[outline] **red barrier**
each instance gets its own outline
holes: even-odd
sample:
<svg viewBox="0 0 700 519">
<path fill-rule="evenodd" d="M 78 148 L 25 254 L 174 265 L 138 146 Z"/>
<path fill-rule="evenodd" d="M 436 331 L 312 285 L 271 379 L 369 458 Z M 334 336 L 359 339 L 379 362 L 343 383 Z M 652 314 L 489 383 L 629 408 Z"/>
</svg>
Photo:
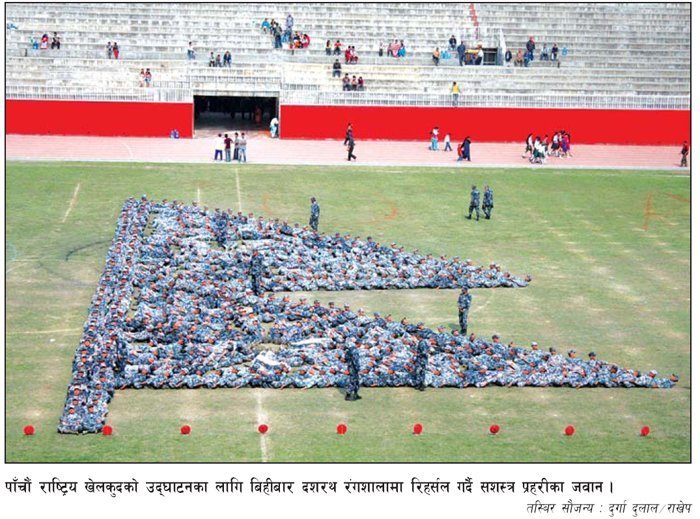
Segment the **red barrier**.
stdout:
<svg viewBox="0 0 700 519">
<path fill-rule="evenodd" d="M 678 145 L 690 137 L 690 111 L 660 110 L 548 109 L 512 108 L 397 107 L 385 106 L 316 106 L 284 105 L 280 108 L 281 138 L 302 139 L 343 139 L 348 122 L 352 123 L 356 140 L 429 140 L 429 133 L 434 126 L 439 126 L 441 136 L 449 132 L 454 143 L 460 141 L 466 136 L 477 142 L 523 142 L 529 132 L 542 136 L 561 129 L 569 130 L 574 144 L 597 144 Z"/>
<path fill-rule="evenodd" d="M 124 102 L 32 100 L 6 100 L 6 134 L 110 136 L 153 137 L 169 137 L 171 130 L 177 129 L 183 138 L 191 138 L 193 134 L 193 103 L 158 103 Z"/>
</svg>

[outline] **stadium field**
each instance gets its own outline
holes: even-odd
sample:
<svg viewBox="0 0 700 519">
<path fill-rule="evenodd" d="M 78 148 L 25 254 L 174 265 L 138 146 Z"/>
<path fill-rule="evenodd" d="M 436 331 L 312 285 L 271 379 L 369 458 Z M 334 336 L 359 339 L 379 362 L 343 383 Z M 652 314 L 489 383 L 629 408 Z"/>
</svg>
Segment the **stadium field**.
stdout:
<svg viewBox="0 0 700 519">
<path fill-rule="evenodd" d="M 226 462 L 365 462 L 388 461 L 427 462 L 690 462 L 690 176 L 666 171 L 403 168 L 130 164 L 120 163 L 8 162 L 6 169 L 6 461 L 11 462 L 221 461 Z M 175 199 L 307 223 L 310 195 L 321 203 L 320 230 L 369 236 L 429 253 L 470 258 L 480 265 L 494 260 L 516 275 L 532 274 L 533 282 L 525 289 L 475 289 L 469 329 L 484 337 L 498 332 L 505 342 L 577 349 L 580 357 L 595 349 L 600 359 L 643 370 L 657 369 L 662 377 L 677 373 L 681 380 L 672 390 L 539 388 L 427 389 L 423 394 L 408 388 L 363 388 L 361 402 L 345 402 L 339 389 L 284 390 L 262 389 L 136 390 L 116 391 L 108 417 L 114 436 L 56 434 L 70 376 L 71 363 L 124 199 L 145 194 L 152 199 Z M 456 290 L 321 293 L 317 297 L 425 323 L 457 327 Z M 477 222 L 464 219 L 470 184 L 491 185 L 495 195 L 494 220 Z M 339 437 L 334 430 L 339 422 L 348 424 L 348 434 Z M 36 428 L 35 436 L 23 436 L 22 427 L 31 422 Z M 188 422 L 193 434 L 181 437 L 179 427 Z M 264 437 L 256 431 L 262 421 L 271 427 Z M 492 422 L 502 427 L 498 436 L 487 433 Z M 577 427 L 573 437 L 562 434 L 568 423 Z M 411 434 L 415 422 L 423 423 L 423 435 Z M 638 435 L 643 424 L 652 428 L 648 437 Z"/>
</svg>

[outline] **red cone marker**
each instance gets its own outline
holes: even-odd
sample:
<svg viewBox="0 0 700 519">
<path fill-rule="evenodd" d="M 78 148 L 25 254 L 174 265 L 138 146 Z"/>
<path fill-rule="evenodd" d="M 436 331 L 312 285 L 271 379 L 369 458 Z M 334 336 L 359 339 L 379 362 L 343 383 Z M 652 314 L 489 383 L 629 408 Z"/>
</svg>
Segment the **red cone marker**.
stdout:
<svg viewBox="0 0 700 519">
<path fill-rule="evenodd" d="M 342 435 L 346 434 L 347 430 L 347 426 L 344 424 L 342 423 L 337 425 L 337 434 Z"/>
<path fill-rule="evenodd" d="M 35 431 L 34 426 L 32 425 L 26 425 L 23 430 L 24 434 L 28 436 L 33 435 Z"/>
<path fill-rule="evenodd" d="M 423 429 L 423 428 L 422 424 L 418 423 L 415 423 L 413 427 L 413 434 L 419 435 L 422 433 Z"/>
<path fill-rule="evenodd" d="M 489 429 L 491 434 L 497 434 L 500 430 L 500 426 L 496 424 L 492 424 Z"/>
<path fill-rule="evenodd" d="M 258 429 L 259 433 L 264 434 L 268 431 L 269 427 L 265 424 L 260 424 L 258 427 Z"/>
<path fill-rule="evenodd" d="M 641 436 L 648 436 L 650 432 L 650 430 L 649 426 L 646 426 L 646 425 L 642 427 L 641 432 L 640 431 Z"/>
<path fill-rule="evenodd" d="M 105 425 L 102 430 L 103 435 L 108 436 L 112 435 L 113 431 L 113 429 L 111 425 Z"/>
<path fill-rule="evenodd" d="M 186 424 L 181 427 L 180 431 L 182 435 L 189 435 L 191 431 L 191 427 L 188 425 Z"/>
<path fill-rule="evenodd" d="M 568 425 L 565 429 L 565 433 L 567 436 L 571 436 L 574 434 L 575 430 L 573 426 L 572 425 Z"/>
</svg>

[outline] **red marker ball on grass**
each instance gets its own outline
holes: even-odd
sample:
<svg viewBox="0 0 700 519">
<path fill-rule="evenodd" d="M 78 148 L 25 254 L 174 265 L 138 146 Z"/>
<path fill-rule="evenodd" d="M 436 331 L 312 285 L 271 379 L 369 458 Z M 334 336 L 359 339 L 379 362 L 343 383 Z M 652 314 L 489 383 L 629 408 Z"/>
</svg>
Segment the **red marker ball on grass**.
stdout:
<svg viewBox="0 0 700 519">
<path fill-rule="evenodd" d="M 26 425 L 23 430 L 24 434 L 25 435 L 29 436 L 34 434 L 35 430 L 34 426 L 32 425 Z"/>
<path fill-rule="evenodd" d="M 102 434 L 106 436 L 108 436 L 112 435 L 113 431 L 113 429 L 111 425 L 105 425 L 102 430 Z"/>
<path fill-rule="evenodd" d="M 648 436 L 650 432 L 650 430 L 649 426 L 646 426 L 646 425 L 642 427 L 641 432 L 640 431 L 641 436 Z"/>
<path fill-rule="evenodd" d="M 418 423 L 415 423 L 413 427 L 413 434 L 419 435 L 422 433 L 423 429 L 423 428 L 422 424 Z"/>
<path fill-rule="evenodd" d="M 191 432 L 191 428 L 189 425 L 185 424 L 180 429 L 181 434 L 184 435 L 189 435 Z"/>
<path fill-rule="evenodd" d="M 497 434 L 500 430 L 500 426 L 497 424 L 492 424 L 489 429 L 490 433 L 493 434 Z"/>
<path fill-rule="evenodd" d="M 565 434 L 568 436 L 572 436 L 575 432 L 575 430 L 573 426 L 572 425 L 568 425 L 565 429 Z"/>
<path fill-rule="evenodd" d="M 259 433 L 264 434 L 268 431 L 269 427 L 265 424 L 260 424 L 258 427 L 258 429 Z"/>
<path fill-rule="evenodd" d="M 346 434 L 347 430 L 347 426 L 344 424 L 342 423 L 337 425 L 337 434 L 342 435 Z"/>
</svg>

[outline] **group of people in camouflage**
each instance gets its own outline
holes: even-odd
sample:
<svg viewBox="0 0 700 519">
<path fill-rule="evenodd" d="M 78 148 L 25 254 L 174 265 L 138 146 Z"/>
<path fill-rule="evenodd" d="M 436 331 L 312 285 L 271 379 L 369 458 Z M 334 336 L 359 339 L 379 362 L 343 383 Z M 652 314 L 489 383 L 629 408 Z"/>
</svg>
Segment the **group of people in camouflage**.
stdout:
<svg viewBox="0 0 700 519">
<path fill-rule="evenodd" d="M 345 387 L 347 400 L 357 400 L 360 386 L 458 387 L 496 385 L 634 386 L 670 387 L 674 380 L 659 378 L 654 372 L 642 374 L 594 359 L 585 360 L 499 342 L 497 335 L 489 341 L 467 334 L 467 313 L 472 300 L 467 288 L 527 286 L 528 281 L 504 272 L 495 263 L 484 269 L 471 262 L 406 252 L 403 248 L 347 236 L 319 234 L 316 230 L 280 221 L 166 201 L 157 204 L 144 198 L 125 202 L 73 363 L 72 378 L 58 431 L 66 433 L 97 432 L 103 427 L 113 390 L 125 388 L 267 387 L 274 388 Z M 463 289 L 459 299 L 461 329 L 429 328 L 387 315 L 351 309 L 276 293 L 280 291 L 317 290 L 320 286 L 327 290 L 429 287 Z M 312 209 L 311 219 L 317 227 L 320 208 Z"/>
</svg>

